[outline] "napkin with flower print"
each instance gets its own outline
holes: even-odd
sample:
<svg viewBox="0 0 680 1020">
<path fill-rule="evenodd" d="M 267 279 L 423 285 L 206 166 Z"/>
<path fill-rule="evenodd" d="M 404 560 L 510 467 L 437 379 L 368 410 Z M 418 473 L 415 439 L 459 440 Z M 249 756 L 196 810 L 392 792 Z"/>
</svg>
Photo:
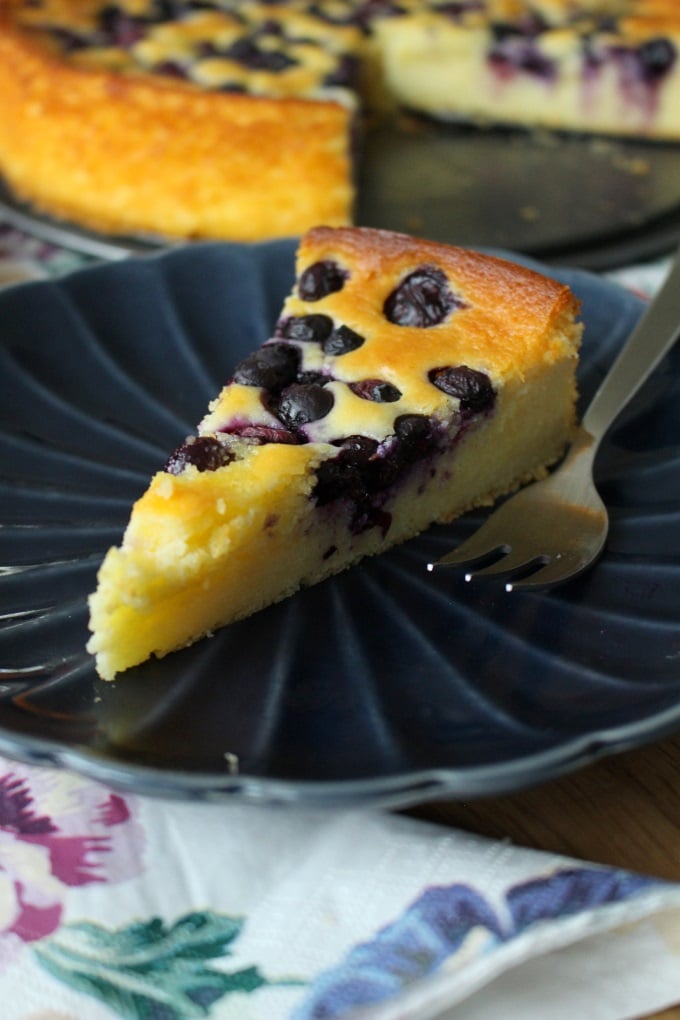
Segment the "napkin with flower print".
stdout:
<svg viewBox="0 0 680 1020">
<path fill-rule="evenodd" d="M 617 1005 L 639 1003 L 639 1012 L 662 1007 L 680 998 L 680 952 L 650 928 L 660 919 L 680 921 L 680 885 L 540 853 L 384 813 L 168 802 L 124 794 L 68 772 L 0 761 L 0 1016 L 5 1020 L 191 1020 L 199 1017 L 232 1020 L 425 1020 L 452 1010 L 456 1020 L 508 977 L 549 958 L 558 980 L 575 983 L 574 949 L 596 945 L 617 990 L 611 1010 L 596 1015 L 611 1020 L 633 1015 Z M 536 980 L 539 995 L 532 1005 L 522 985 L 522 1020 L 546 1015 L 545 983 Z M 623 967 L 612 946 L 630 953 L 631 938 L 636 939 L 638 967 Z M 645 958 L 653 962 L 655 978 L 650 983 Z M 601 986 L 594 995 L 602 1006 Z"/>
</svg>

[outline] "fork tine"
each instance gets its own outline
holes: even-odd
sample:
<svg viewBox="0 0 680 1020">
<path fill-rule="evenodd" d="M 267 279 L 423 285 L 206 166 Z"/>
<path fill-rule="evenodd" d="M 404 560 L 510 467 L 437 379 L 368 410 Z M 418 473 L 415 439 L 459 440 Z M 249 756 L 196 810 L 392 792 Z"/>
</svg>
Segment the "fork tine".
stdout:
<svg viewBox="0 0 680 1020">
<path fill-rule="evenodd" d="M 466 580 L 481 578 L 489 578 L 514 574 L 522 576 L 544 566 L 547 558 L 535 553 L 527 555 L 525 551 L 508 549 L 506 554 L 489 565 L 483 566 L 478 569 L 472 569 L 465 573 Z"/>
<path fill-rule="evenodd" d="M 541 564 L 536 571 L 523 577 L 519 577 L 516 581 L 510 580 L 505 585 L 507 591 L 533 591 L 566 582 L 585 570 L 595 556 L 586 555 L 581 551 L 575 549 L 568 552 L 557 555 Z"/>
<path fill-rule="evenodd" d="M 467 567 L 475 567 L 479 565 L 484 565 L 505 555 L 508 551 L 508 546 L 498 543 L 490 543 L 481 533 L 484 529 L 480 529 L 460 545 L 437 561 L 429 562 L 427 568 L 430 572 L 442 566 Z"/>
<path fill-rule="evenodd" d="M 499 509 L 489 517 L 466 539 L 456 547 L 438 560 L 427 564 L 427 568 L 430 572 L 441 566 L 470 567 L 490 563 L 508 553 L 510 549 L 507 543 L 498 538 L 498 523 Z"/>
</svg>

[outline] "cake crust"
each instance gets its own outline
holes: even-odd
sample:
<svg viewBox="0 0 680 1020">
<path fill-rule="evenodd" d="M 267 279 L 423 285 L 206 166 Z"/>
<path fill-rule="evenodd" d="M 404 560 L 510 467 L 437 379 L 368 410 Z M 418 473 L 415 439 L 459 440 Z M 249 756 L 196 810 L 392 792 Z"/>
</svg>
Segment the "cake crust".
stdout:
<svg viewBox="0 0 680 1020">
<path fill-rule="evenodd" d="M 200 90 L 160 75 L 123 75 L 103 69 L 75 67 L 10 25 L 6 16 L 0 20 L 0 94 L 4 111 L 0 123 L 0 166 L 15 194 L 46 212 L 105 233 L 153 235 L 172 238 L 252 240 L 296 234 L 319 222 L 347 223 L 353 203 L 349 144 L 352 112 L 338 102 L 254 96 Z"/>
</svg>

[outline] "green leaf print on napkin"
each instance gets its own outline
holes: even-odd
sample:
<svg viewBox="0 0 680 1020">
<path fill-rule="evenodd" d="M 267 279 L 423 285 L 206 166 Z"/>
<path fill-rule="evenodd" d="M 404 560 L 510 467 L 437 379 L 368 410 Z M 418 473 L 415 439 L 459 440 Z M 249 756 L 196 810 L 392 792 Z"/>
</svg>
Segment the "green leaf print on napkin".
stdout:
<svg viewBox="0 0 680 1020">
<path fill-rule="evenodd" d="M 235 992 L 251 992 L 268 983 L 254 966 L 228 973 L 209 966 L 206 961 L 230 955 L 229 945 L 240 935 L 243 921 L 208 911 L 187 913 L 168 928 L 159 917 L 115 930 L 88 921 L 64 925 L 52 936 L 36 944 L 34 951 L 39 962 L 56 977 L 81 992 L 95 996 L 122 1017 L 132 1020 L 188 1020 L 208 1016 L 212 1005 L 223 996 Z"/>
</svg>

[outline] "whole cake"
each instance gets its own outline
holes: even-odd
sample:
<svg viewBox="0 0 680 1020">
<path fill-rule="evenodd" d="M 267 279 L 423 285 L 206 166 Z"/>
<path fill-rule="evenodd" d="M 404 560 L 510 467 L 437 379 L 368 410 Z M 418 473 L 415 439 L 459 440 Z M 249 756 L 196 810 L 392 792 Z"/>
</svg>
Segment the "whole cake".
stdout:
<svg viewBox="0 0 680 1020">
<path fill-rule="evenodd" d="M 539 476 L 561 455 L 574 423 L 575 375 L 581 331 L 575 298 L 566 286 L 507 261 L 382 230 L 319 227 L 310 231 L 299 244 L 296 281 L 268 341 L 239 363 L 196 431 L 177 448 L 134 507 L 121 545 L 106 554 L 90 604 L 92 634 L 88 647 L 104 680 L 154 655 L 161 656 L 418 533 L 436 521 L 445 521 Z"/>
<path fill-rule="evenodd" d="M 680 140 L 680 6 L 676 0 L 283 0 L 0 0 L 0 171 L 15 194 L 45 212 L 109 234 L 156 235 L 165 239 L 215 238 L 245 241 L 300 234 L 314 224 L 347 225 L 353 216 L 353 168 L 360 155 L 355 142 L 366 113 L 383 116 L 403 108 L 432 117 Z"/>
</svg>

